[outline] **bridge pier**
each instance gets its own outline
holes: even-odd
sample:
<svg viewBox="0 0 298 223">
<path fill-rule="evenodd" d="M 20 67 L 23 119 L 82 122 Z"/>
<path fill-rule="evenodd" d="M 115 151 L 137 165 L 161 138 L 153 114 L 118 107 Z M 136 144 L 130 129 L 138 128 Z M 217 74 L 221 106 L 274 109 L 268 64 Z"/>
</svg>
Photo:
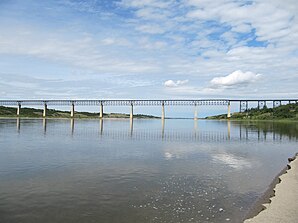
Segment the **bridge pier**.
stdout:
<svg viewBox="0 0 298 223">
<path fill-rule="evenodd" d="M 230 100 L 228 103 L 228 109 L 227 118 L 230 119 L 231 118 L 230 107 Z"/>
<path fill-rule="evenodd" d="M 47 113 L 47 104 L 45 102 L 43 112 L 43 117 L 46 117 Z"/>
<path fill-rule="evenodd" d="M 74 102 L 73 104 L 72 102 L 71 109 L 71 118 L 74 118 L 75 108 Z"/>
<path fill-rule="evenodd" d="M 164 121 L 165 117 L 165 113 L 164 102 L 162 102 L 162 115 L 161 117 Z"/>
<path fill-rule="evenodd" d="M 17 112 L 17 116 L 20 116 L 21 108 L 21 103 L 18 103 Z"/>
<path fill-rule="evenodd" d="M 194 114 L 194 120 L 198 120 L 198 113 L 197 106 L 195 103 Z"/>
<path fill-rule="evenodd" d="M 102 120 L 103 116 L 103 103 L 101 101 L 100 108 L 100 117 Z"/>
<path fill-rule="evenodd" d="M 133 118 L 133 103 L 131 103 L 130 117 L 131 121 Z"/>
</svg>

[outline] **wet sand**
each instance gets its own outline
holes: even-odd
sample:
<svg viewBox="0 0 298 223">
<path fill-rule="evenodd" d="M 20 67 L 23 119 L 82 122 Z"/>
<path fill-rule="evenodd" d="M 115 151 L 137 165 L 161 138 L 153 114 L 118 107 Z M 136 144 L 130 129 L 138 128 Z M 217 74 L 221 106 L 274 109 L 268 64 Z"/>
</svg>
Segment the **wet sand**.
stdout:
<svg viewBox="0 0 298 223">
<path fill-rule="evenodd" d="M 296 154 L 294 158 L 289 159 L 289 164 L 274 180 L 267 191 L 255 205 L 251 211 L 247 216 L 247 220 L 243 221 L 246 223 L 254 222 L 259 223 L 264 223 L 268 222 L 277 223 L 282 222 L 293 223 L 298 221 L 298 158 L 297 160 L 298 154 Z"/>
</svg>

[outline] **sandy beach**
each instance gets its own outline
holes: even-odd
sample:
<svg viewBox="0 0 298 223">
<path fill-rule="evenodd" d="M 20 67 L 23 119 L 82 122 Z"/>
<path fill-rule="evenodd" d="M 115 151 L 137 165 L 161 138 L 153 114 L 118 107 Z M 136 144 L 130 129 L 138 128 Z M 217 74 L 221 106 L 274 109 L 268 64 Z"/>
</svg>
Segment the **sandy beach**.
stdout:
<svg viewBox="0 0 298 223">
<path fill-rule="evenodd" d="M 253 209 L 254 212 L 262 210 L 257 215 L 244 221 L 246 223 L 270 223 L 293 223 L 297 222 L 298 218 L 298 201 L 298 161 L 297 157 L 298 155 L 297 153 L 294 159 L 289 159 L 290 162 L 286 171 L 283 170 L 284 173 L 279 177 L 277 177 L 271 185 L 277 183 L 275 187 L 267 192 L 261 200 L 261 201 L 265 202 L 261 205 L 256 204 L 257 207 Z M 268 196 L 273 196 L 269 199 L 269 203 L 266 203 Z M 264 210 L 261 209 L 263 205 Z M 252 215 L 247 217 L 254 216 Z"/>
</svg>

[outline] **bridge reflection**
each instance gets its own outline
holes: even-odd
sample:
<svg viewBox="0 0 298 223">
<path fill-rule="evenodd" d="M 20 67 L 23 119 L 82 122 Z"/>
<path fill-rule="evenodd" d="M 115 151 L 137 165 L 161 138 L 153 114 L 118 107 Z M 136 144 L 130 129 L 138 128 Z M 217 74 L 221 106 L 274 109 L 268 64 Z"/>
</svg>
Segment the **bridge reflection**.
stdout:
<svg viewBox="0 0 298 223">
<path fill-rule="evenodd" d="M 70 129 L 66 128 L 65 125 L 54 126 L 52 125 L 48 126 L 48 122 L 53 123 L 52 120 L 46 119 L 42 119 L 42 128 L 45 135 L 49 134 L 54 135 L 52 134 L 79 136 L 89 136 L 115 140 L 125 140 L 127 139 L 132 140 L 159 141 L 159 140 L 172 142 L 183 141 L 214 142 L 216 142 L 250 140 L 266 141 L 270 140 L 273 141 L 285 139 L 296 140 L 298 139 L 297 130 L 298 129 L 297 125 L 293 125 L 294 131 L 287 127 L 283 129 L 278 123 L 244 122 L 224 121 L 220 123 L 222 127 L 215 130 L 200 129 L 197 124 L 201 121 L 194 120 L 193 128 L 166 128 L 166 120 L 161 120 L 160 128 L 140 128 L 134 129 L 134 121 L 129 119 L 129 125 L 121 126 L 119 128 L 111 127 L 111 125 L 104 126 L 106 121 L 102 119 L 94 121 L 92 126 L 81 125 L 80 122 L 74 119 L 70 119 Z M 19 117 L 16 120 L 17 132 L 21 134 L 22 126 L 22 122 Z M 94 122 L 99 122 L 99 125 L 94 125 Z M 76 127 L 75 122 L 79 122 Z"/>
</svg>

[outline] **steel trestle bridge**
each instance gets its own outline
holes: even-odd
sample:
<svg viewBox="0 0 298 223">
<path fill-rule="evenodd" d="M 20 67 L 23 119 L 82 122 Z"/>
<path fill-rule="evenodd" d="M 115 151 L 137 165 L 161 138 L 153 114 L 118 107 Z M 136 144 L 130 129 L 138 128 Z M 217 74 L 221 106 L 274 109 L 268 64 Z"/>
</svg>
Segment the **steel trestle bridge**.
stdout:
<svg viewBox="0 0 298 223">
<path fill-rule="evenodd" d="M 44 106 L 43 117 L 46 117 L 47 109 L 48 106 L 72 106 L 70 111 L 71 117 L 74 117 L 75 110 L 75 106 L 100 106 L 100 118 L 103 118 L 103 110 L 104 106 L 131 106 L 130 118 L 133 118 L 133 106 L 162 106 L 162 114 L 161 118 L 165 118 L 165 113 L 164 106 L 210 106 L 215 105 L 228 107 L 227 116 L 230 119 L 230 104 L 233 102 L 239 103 L 240 112 L 246 111 L 249 107 L 249 103 L 257 103 L 257 108 L 261 108 L 265 106 L 269 103 L 272 103 L 273 107 L 276 107 L 286 103 L 298 103 L 298 99 L 158 99 L 154 100 L 140 99 L 135 100 L 121 99 L 94 100 L 78 100 L 0 100 L 0 106 L 17 106 L 17 114 L 19 117 L 21 110 L 21 106 Z M 195 119 L 197 119 L 197 111 L 195 108 Z"/>
</svg>

